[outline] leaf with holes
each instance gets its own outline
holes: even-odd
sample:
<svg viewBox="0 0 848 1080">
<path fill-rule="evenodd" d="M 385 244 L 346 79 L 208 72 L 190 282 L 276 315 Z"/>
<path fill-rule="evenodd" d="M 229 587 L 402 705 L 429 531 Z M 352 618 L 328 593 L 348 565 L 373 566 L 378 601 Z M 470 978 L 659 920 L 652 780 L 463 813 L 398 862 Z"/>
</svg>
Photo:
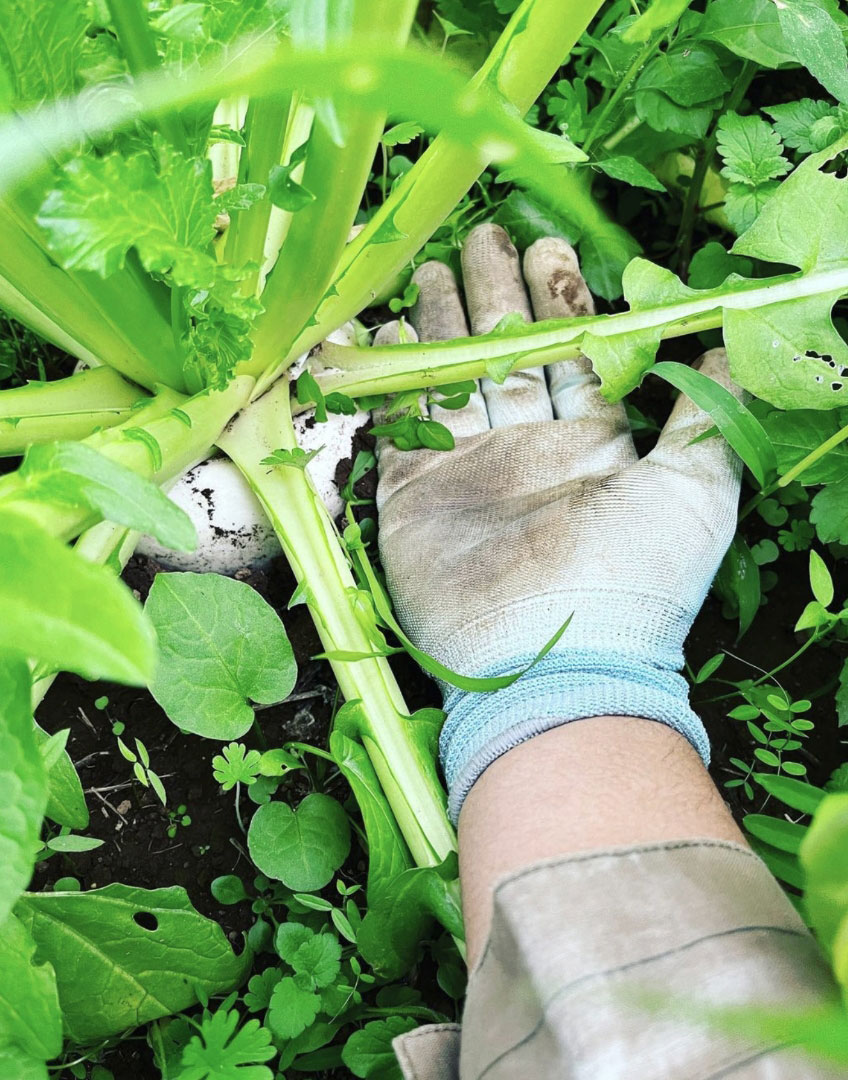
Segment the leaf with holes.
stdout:
<svg viewBox="0 0 848 1080">
<path fill-rule="evenodd" d="M 16 906 L 15 913 L 36 942 L 39 959 L 50 962 L 55 970 L 66 1035 L 75 1042 L 90 1042 L 107 1038 L 155 1019 L 186 1009 L 197 1001 L 196 990 L 209 995 L 226 991 L 240 982 L 250 964 L 250 954 L 235 955 L 219 925 L 197 913 L 183 888 L 175 887 L 150 890 L 117 884 L 85 892 L 25 893 Z"/>
<path fill-rule="evenodd" d="M 174 573 L 157 575 L 145 608 L 156 630 L 160 646 L 159 663 L 149 689 L 170 718 L 182 730 L 219 740 L 234 740 L 246 734 L 255 716 L 249 702 L 271 704 L 284 700 L 292 690 L 296 676 L 296 662 L 284 627 L 274 609 L 246 583 L 211 573 Z"/>
</svg>

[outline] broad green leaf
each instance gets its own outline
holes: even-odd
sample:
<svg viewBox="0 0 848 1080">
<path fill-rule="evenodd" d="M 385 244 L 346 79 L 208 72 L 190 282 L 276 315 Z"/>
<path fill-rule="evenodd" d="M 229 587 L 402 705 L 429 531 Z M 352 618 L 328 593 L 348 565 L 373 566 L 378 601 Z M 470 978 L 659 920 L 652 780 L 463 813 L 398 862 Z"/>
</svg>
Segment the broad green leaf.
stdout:
<svg viewBox="0 0 848 1080">
<path fill-rule="evenodd" d="M 417 1024 L 416 1020 L 400 1015 L 394 1015 L 381 1020 L 370 1021 L 349 1037 L 342 1052 L 342 1061 L 354 1077 L 370 1080 L 389 1080 L 397 1076 L 397 1059 L 391 1044 L 395 1038 L 412 1030 Z"/>
<path fill-rule="evenodd" d="M 76 829 L 85 829 L 89 823 L 89 815 L 81 782 L 74 765 L 67 751 L 63 751 L 47 770 L 48 798 L 44 816 L 57 823 Z M 35 729 L 36 742 L 42 749 L 51 737 L 36 724 Z"/>
<path fill-rule="evenodd" d="M 743 819 L 743 823 L 748 832 L 762 841 L 781 851 L 795 854 L 799 851 L 802 839 L 807 827 L 781 819 L 762 814 L 747 814 Z"/>
<path fill-rule="evenodd" d="M 837 934 L 848 910 L 848 794 L 829 794 L 819 805 L 800 849 L 800 861 L 806 876 L 805 907 L 820 944 L 826 951 L 831 951 Z M 843 969 L 836 975 L 843 983 L 848 979 L 848 971 L 843 961 Z"/>
<path fill-rule="evenodd" d="M 708 413 L 723 436 L 752 472 L 761 488 L 765 487 L 776 468 L 775 454 L 766 433 L 757 418 L 732 393 L 719 383 L 697 370 L 678 363 L 663 362 L 653 365 L 649 372 L 658 375 L 686 394 L 700 408 Z"/>
<path fill-rule="evenodd" d="M 183 888 L 174 887 L 150 890 L 115 884 L 100 889 L 75 893 L 27 893 L 20 899 L 15 912 L 35 939 L 39 956 L 55 968 L 66 1035 L 75 1042 L 91 1042 L 121 1033 L 156 1018 L 184 1010 L 196 1002 L 196 989 L 208 995 L 227 991 L 240 982 L 250 961 L 249 953 L 236 957 L 219 925 L 195 912 Z"/>
<path fill-rule="evenodd" d="M 312 990 L 301 988 L 292 976 L 285 976 L 275 985 L 272 993 L 266 1021 L 272 1032 L 280 1039 L 288 1039 L 297 1037 L 312 1024 L 321 1009 L 321 998 Z"/>
<path fill-rule="evenodd" d="M 3 794 L 0 823 L 0 925 L 6 919 L 20 893 L 27 885 L 32 873 L 42 820 L 47 801 L 47 773 L 36 740 L 30 704 L 31 682 L 28 667 L 23 659 L 12 659 L 0 654 L 0 790 Z"/>
<path fill-rule="evenodd" d="M 784 39 L 794 58 L 806 67 L 811 74 L 838 100 L 844 103 L 848 102 L 848 57 L 841 27 L 822 3 L 817 0 L 774 0 Z"/>
<path fill-rule="evenodd" d="M 646 89 L 635 94 L 634 100 L 637 116 L 656 132 L 663 133 L 675 133 L 693 140 L 700 140 L 705 136 L 715 111 L 721 104 L 721 98 L 707 102 L 702 105 L 684 106 L 677 103 L 664 93 L 656 90 Z"/>
<path fill-rule="evenodd" d="M 775 68 L 783 64 L 791 63 L 796 59 L 784 37 L 775 4 L 770 0 L 711 0 L 706 9 L 704 18 L 699 28 L 699 36 L 715 41 L 738 56 L 755 62 L 766 68 Z"/>
<path fill-rule="evenodd" d="M 661 92 L 678 105 L 685 107 L 696 106 L 715 99 L 727 91 L 731 85 L 718 63 L 717 55 L 708 44 L 687 42 L 683 45 L 675 46 L 667 52 L 660 53 L 646 65 L 636 84 L 637 93 L 647 91 Z"/>
<path fill-rule="evenodd" d="M 665 185 L 643 165 L 633 157 L 622 155 L 608 157 L 593 164 L 611 178 L 619 180 L 633 186 L 661 192 L 666 192 Z"/>
<path fill-rule="evenodd" d="M 754 773 L 753 778 L 765 791 L 791 808 L 806 814 L 813 814 L 825 795 L 824 791 L 800 780 L 782 776 Z"/>
<path fill-rule="evenodd" d="M 145 606 L 159 640 L 159 661 L 149 689 L 170 718 L 180 729 L 214 739 L 233 740 L 243 736 L 253 724 L 254 714 L 249 702 L 271 704 L 284 700 L 292 690 L 296 677 L 296 664 L 284 626 L 274 610 L 249 585 L 217 574 L 175 573 L 157 575 Z"/>
<path fill-rule="evenodd" d="M 248 832 L 248 846 L 251 857 L 261 872 L 298 892 L 316 891 L 328 884 L 336 870 L 342 865 L 350 849 L 350 827 L 344 810 L 336 800 L 324 794 L 314 793 L 306 796 L 295 810 L 281 801 L 269 802 L 259 807 L 252 818 Z"/>
<path fill-rule="evenodd" d="M 724 200 L 724 212 L 731 227 L 737 234 L 741 234 L 751 227 L 768 201 L 779 189 L 779 183 L 775 181 L 766 181 L 754 187 L 741 183 L 732 183 L 728 186 Z"/>
<path fill-rule="evenodd" d="M 341 946 L 336 936 L 330 933 L 314 934 L 297 948 L 289 961 L 298 976 L 302 977 L 301 982 L 307 979 L 314 989 L 323 989 L 329 986 L 337 977 L 341 969 Z"/>
<path fill-rule="evenodd" d="M 418 955 L 421 943 L 436 920 L 456 937 L 462 938 L 464 934 L 456 878 L 456 859 L 453 855 L 439 867 L 416 867 L 403 872 L 381 891 L 376 901 L 369 900 L 369 907 L 359 932 L 357 944 L 363 957 L 381 976 L 391 979 L 400 977 L 412 967 Z"/>
<path fill-rule="evenodd" d="M 330 736 L 330 750 L 340 770 L 351 787 L 362 815 L 368 846 L 368 873 L 367 896 L 372 898 L 393 879 L 411 865 L 408 849 L 380 785 L 372 764 L 365 749 L 338 729 L 347 721 L 339 715 L 336 728 Z M 362 708 L 357 702 L 348 702 L 340 711 Z"/>
<path fill-rule="evenodd" d="M 27 1054 L 13 1044 L 0 1047 L 0 1075 L 7 1077 L 14 1077 L 14 1080 L 49 1080 L 49 1074 L 43 1062 Z"/>
<path fill-rule="evenodd" d="M 722 245 L 714 241 L 710 241 L 693 256 L 689 268 L 688 284 L 695 289 L 710 289 L 720 286 L 732 275 L 751 277 L 753 273 L 753 261 L 737 256 L 730 255 Z"/>
<path fill-rule="evenodd" d="M 778 471 L 782 475 L 789 471 L 818 447 L 837 434 L 848 420 L 848 413 L 803 409 L 773 411 L 762 420 L 763 426 L 776 454 Z M 837 483 L 848 478 L 848 439 L 834 447 L 798 475 L 797 480 L 804 485 L 813 485 Z"/>
<path fill-rule="evenodd" d="M 62 1021 L 54 971 L 49 963 L 35 963 L 36 945 L 20 921 L 10 914 L 0 926 L 0 1044 L 15 1043 L 30 1056 L 43 1061 L 58 1056 L 62 1048 Z"/>
<path fill-rule="evenodd" d="M 179 551 L 192 551 L 196 546 L 196 534 L 191 520 L 185 512 L 167 497 L 156 484 L 83 443 L 75 442 L 57 442 L 30 447 L 18 471 L 22 486 L 15 491 L 15 498 L 43 499 L 77 507 L 83 506 L 96 512 L 104 519 L 152 536 L 165 546 Z"/>
<path fill-rule="evenodd" d="M 824 543 L 838 542 L 844 544 L 848 543 L 848 489 L 844 483 L 833 483 L 822 489 L 813 498 L 810 511 L 810 522 L 815 526 L 818 537 Z"/>
<path fill-rule="evenodd" d="M 49 192 L 36 219 L 46 233 L 49 249 L 62 265 L 70 269 L 89 270 L 105 278 L 124 266 L 128 252 L 134 247 L 146 269 L 159 274 L 170 271 L 174 284 L 208 290 L 215 283 L 216 263 L 210 250 L 218 208 L 214 204 L 210 162 L 202 158 L 185 158 L 162 141 L 157 142 L 159 171 L 147 151 L 126 158 L 118 153 L 74 159 L 65 167 L 57 187 Z M 132 192 L 132 198 L 115 198 L 115 192 Z"/>
</svg>

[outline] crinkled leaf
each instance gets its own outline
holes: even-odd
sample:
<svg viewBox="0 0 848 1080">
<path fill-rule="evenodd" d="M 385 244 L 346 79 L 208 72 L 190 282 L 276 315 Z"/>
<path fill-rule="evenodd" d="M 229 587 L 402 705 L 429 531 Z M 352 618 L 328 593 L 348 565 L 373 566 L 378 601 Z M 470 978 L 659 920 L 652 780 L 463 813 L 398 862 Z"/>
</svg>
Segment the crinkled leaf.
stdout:
<svg viewBox="0 0 848 1080">
<path fill-rule="evenodd" d="M 221 740 L 238 739 L 252 726 L 254 716 L 249 700 L 269 705 L 286 699 L 296 679 L 296 664 L 285 629 L 278 615 L 257 592 L 245 583 L 216 574 L 175 573 L 157 575 L 147 601 L 145 609 L 155 627 L 159 643 L 159 660 L 150 690 L 171 719 L 182 730 Z"/>
<path fill-rule="evenodd" d="M 333 934 L 324 932 L 314 935 L 299 946 L 291 956 L 290 963 L 297 975 L 308 979 L 313 988 L 320 990 L 330 985 L 335 980 L 341 969 L 341 946 L 338 940 Z"/>
<path fill-rule="evenodd" d="M 397 1059 L 392 1048 L 393 1039 L 413 1029 L 417 1022 L 411 1018 L 395 1015 L 382 1020 L 371 1021 L 350 1036 L 342 1052 L 342 1060 L 354 1076 L 368 1080 L 397 1080 Z"/>
<path fill-rule="evenodd" d="M 259 807 L 251 821 L 248 833 L 248 846 L 252 859 L 261 872 L 298 892 L 309 892 L 323 888 L 346 858 L 350 848 L 350 831 L 347 815 L 336 800 L 324 794 L 314 793 L 309 795 L 294 809 L 281 801 L 273 801 Z"/>
<path fill-rule="evenodd" d="M 105 278 L 124 266 L 128 251 L 134 247 L 146 269 L 159 273 L 170 271 L 175 284 L 208 290 L 214 283 L 216 264 L 210 248 L 218 209 L 213 198 L 210 162 L 204 158 L 186 158 L 161 141 L 157 142 L 159 169 L 145 151 L 126 158 L 117 153 L 73 159 L 65 168 L 56 188 L 49 192 L 39 212 L 38 222 L 46 232 L 49 249 L 65 268 L 89 270 Z"/>
<path fill-rule="evenodd" d="M 62 1051 L 62 1021 L 54 971 L 49 963 L 35 963 L 36 944 L 22 924 L 14 915 L 9 915 L 0 926 L 0 1038 L 0 1044 L 17 1043 L 28 1055 L 41 1060 L 54 1058 Z"/>
<path fill-rule="evenodd" d="M 208 995 L 228 990 L 240 981 L 250 960 L 248 953 L 236 957 L 219 925 L 195 912 L 184 889 L 177 887 L 148 890 L 116 884 L 86 892 L 25 893 L 15 911 L 36 942 L 40 959 L 49 961 L 55 969 L 66 1035 L 74 1041 L 88 1042 L 106 1038 L 154 1019 L 184 1010 L 196 1002 L 195 987 Z"/>
<path fill-rule="evenodd" d="M 822 151 L 844 132 L 844 128 L 836 109 L 827 101 L 804 98 L 799 100 L 763 109 L 772 118 L 776 132 L 786 145 L 805 154 Z"/>
<path fill-rule="evenodd" d="M 18 496 L 35 500 L 45 499 L 77 507 L 83 506 L 97 512 L 102 518 L 153 536 L 167 547 L 182 551 L 192 551 L 196 545 L 196 534 L 191 520 L 185 512 L 167 497 L 157 485 L 85 444 L 77 442 L 56 442 L 30 447 L 17 473 L 24 485 Z"/>
<path fill-rule="evenodd" d="M 0 62 L 8 89 L 17 106 L 34 105 L 42 101 L 69 96 L 78 89 L 77 67 L 80 61 L 88 21 L 85 4 L 78 0 L 57 3 L 53 0 L 4 0 L 0 9 L 4 31 L 0 37 Z"/>
<path fill-rule="evenodd" d="M 31 681 L 28 668 L 24 659 L 14 659 L 0 654 L 0 789 L 3 793 L 3 808 L 0 814 L 0 865 L 4 869 L 0 878 L 0 924 L 5 919 L 21 892 L 29 882 L 39 841 L 40 828 L 47 801 L 47 775 L 43 759 L 36 741 L 30 703 Z"/>
<path fill-rule="evenodd" d="M 0 566 L 15 570 L 0 574 L 0 647 L 40 660 L 49 669 L 74 671 L 90 679 L 105 679 L 134 684 L 144 683 L 152 671 L 155 656 L 154 639 L 149 625 L 132 594 L 109 570 L 86 561 L 27 519 L 7 512 L 0 516 Z"/>
<path fill-rule="evenodd" d="M 784 176 L 792 167 L 783 155 L 779 137 L 769 124 L 758 116 L 750 115 L 742 116 L 734 112 L 727 112 L 720 119 L 717 130 L 718 149 L 725 163 L 721 171 L 728 180 L 755 187 L 769 180 Z"/>
<path fill-rule="evenodd" d="M 755 187 L 740 183 L 730 184 L 725 194 L 724 212 L 733 230 L 738 234 L 743 233 L 753 225 L 766 203 L 779 189 L 779 184 L 775 181 L 767 181 Z"/>
</svg>

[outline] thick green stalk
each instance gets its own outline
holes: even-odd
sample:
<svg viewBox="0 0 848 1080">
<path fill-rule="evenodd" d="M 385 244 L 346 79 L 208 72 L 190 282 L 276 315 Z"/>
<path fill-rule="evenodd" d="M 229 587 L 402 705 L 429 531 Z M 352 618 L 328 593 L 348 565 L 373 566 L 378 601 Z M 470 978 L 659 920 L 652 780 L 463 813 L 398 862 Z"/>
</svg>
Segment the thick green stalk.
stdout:
<svg viewBox="0 0 848 1080">
<path fill-rule="evenodd" d="M 125 268 L 104 280 L 91 273 L 65 270 L 47 253 L 34 219 L 40 202 L 35 191 L 22 189 L 0 202 L 0 297 L 3 307 L 46 338 L 81 359 L 106 363 L 149 390 L 158 382 L 165 382 L 179 390 L 183 388 L 181 370 L 174 349 L 166 303 L 168 291 L 149 277 L 131 257 Z"/>
<path fill-rule="evenodd" d="M 307 350 L 325 338 L 328 332 L 359 312 L 385 284 L 410 260 L 468 191 L 490 160 L 478 147 L 438 136 L 357 238 L 344 250 L 331 291 L 318 309 L 314 324 L 304 329 L 289 352 L 289 360 Z M 494 88 L 523 115 L 562 63 L 599 8 L 602 0 L 575 0 L 564 6 L 561 0 L 523 0 L 484 64 L 471 81 L 471 88 L 483 85 Z M 566 186 L 573 215 L 589 233 L 622 233 L 605 217 L 579 178 L 563 171 L 558 183 Z M 268 384 L 271 376 L 261 379 L 257 390 Z M 371 242 L 381 232 L 383 242 Z"/>
<path fill-rule="evenodd" d="M 268 277 L 262 299 L 265 310 L 258 320 L 254 332 L 254 358 L 248 372 L 258 376 L 271 362 L 288 353 L 295 339 L 312 317 L 329 286 L 346 244 L 385 124 L 385 114 L 334 99 L 336 114 L 344 140 L 340 147 L 325 123 L 315 123 L 310 140 L 303 183 L 315 200 L 294 215 L 277 264 Z M 388 7 L 383 0 L 356 0 L 350 32 L 374 33 L 373 47 L 376 51 L 385 43 L 402 46 L 408 38 L 417 7 L 417 0 L 398 0 Z"/>
<path fill-rule="evenodd" d="M 160 67 L 160 60 L 145 8 L 140 0 L 107 0 L 108 8 L 130 71 L 135 76 Z M 162 114 L 158 122 L 163 134 L 178 150 L 185 151 L 187 146 L 184 128 L 178 116 L 174 114 Z"/>
<path fill-rule="evenodd" d="M 218 440 L 218 445 L 234 460 L 265 508 L 310 609 L 321 641 L 328 653 L 351 652 L 369 657 L 358 661 L 330 660 L 345 699 L 361 701 L 368 722 L 362 738 L 405 839 L 418 865 L 438 865 L 455 847 L 454 833 L 446 817 L 444 796 L 410 732 L 405 702 L 385 657 L 372 657 L 375 648 L 364 621 L 367 617 L 357 603 L 357 586 L 332 520 L 304 470 L 263 466 L 261 460 L 275 449 L 296 446 L 290 411 L 288 380 L 280 380 L 277 386 L 251 405 Z"/>
<path fill-rule="evenodd" d="M 208 455 L 212 446 L 224 427 L 247 401 L 253 388 L 253 380 L 244 376 L 236 378 L 224 391 L 207 390 L 187 399 L 165 387 L 125 423 L 93 435 L 83 441 L 109 458 L 160 484 L 165 484 Z M 0 512 L 8 510 L 31 517 L 54 536 L 69 541 L 99 521 L 98 515 L 82 507 L 29 497 L 25 482 L 17 472 L 0 478 Z"/>
<path fill-rule="evenodd" d="M 101 366 L 66 378 L 43 383 L 39 382 L 0 391 L 0 456 L 21 455 L 29 445 L 68 439 L 82 439 L 100 429 L 111 427 L 128 419 L 133 407 L 145 397 L 139 388 L 129 383 L 110 367 Z"/>
<path fill-rule="evenodd" d="M 270 170 L 280 163 L 292 101 L 292 95 L 254 97 L 249 103 L 244 128 L 245 145 L 240 156 L 238 179 L 240 183 L 257 183 L 267 186 Z M 237 267 L 249 263 L 256 263 L 256 268 L 241 285 L 244 296 L 256 294 L 265 251 L 265 242 L 272 210 L 272 203 L 267 196 L 247 210 L 234 214 L 226 235 L 226 262 Z"/>
<path fill-rule="evenodd" d="M 591 350 L 582 337 L 587 333 L 596 338 L 620 337 L 624 347 L 630 335 L 647 330 L 659 330 L 663 338 L 681 336 L 722 326 L 724 309 L 751 310 L 779 302 L 838 292 L 848 293 L 848 267 L 800 275 L 792 274 L 734 284 L 731 292 L 723 286 L 702 292 L 694 298 L 611 316 L 603 315 L 551 321 L 529 326 L 518 334 L 490 335 L 434 344 L 417 343 L 367 349 L 325 343 L 314 365 L 314 373 L 323 392 L 340 391 L 352 397 L 421 388 L 483 376 L 492 360 L 511 356 L 514 360 L 511 370 L 520 370 L 571 358 Z"/>
</svg>

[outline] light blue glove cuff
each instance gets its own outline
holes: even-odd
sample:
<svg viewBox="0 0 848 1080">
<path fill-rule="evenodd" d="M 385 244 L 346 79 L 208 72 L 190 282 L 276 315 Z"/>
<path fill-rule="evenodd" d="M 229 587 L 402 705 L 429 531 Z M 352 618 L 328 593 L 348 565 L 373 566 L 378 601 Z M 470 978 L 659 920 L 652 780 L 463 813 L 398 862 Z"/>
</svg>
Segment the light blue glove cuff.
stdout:
<svg viewBox="0 0 848 1080">
<path fill-rule="evenodd" d="M 478 694 L 449 687 L 443 704 L 447 717 L 440 738 L 440 756 L 448 786 L 450 816 L 455 825 L 467 793 L 486 768 L 504 753 L 535 736 L 574 720 L 599 716 L 627 716 L 645 718 L 666 724 L 687 738 L 708 766 L 710 754 L 709 742 L 703 724 L 689 706 L 687 681 L 678 673 L 635 657 L 606 651 L 571 649 L 548 654 L 523 676 L 504 690 Z M 534 657 L 520 658 L 477 673 L 485 678 L 525 667 Z"/>
</svg>

